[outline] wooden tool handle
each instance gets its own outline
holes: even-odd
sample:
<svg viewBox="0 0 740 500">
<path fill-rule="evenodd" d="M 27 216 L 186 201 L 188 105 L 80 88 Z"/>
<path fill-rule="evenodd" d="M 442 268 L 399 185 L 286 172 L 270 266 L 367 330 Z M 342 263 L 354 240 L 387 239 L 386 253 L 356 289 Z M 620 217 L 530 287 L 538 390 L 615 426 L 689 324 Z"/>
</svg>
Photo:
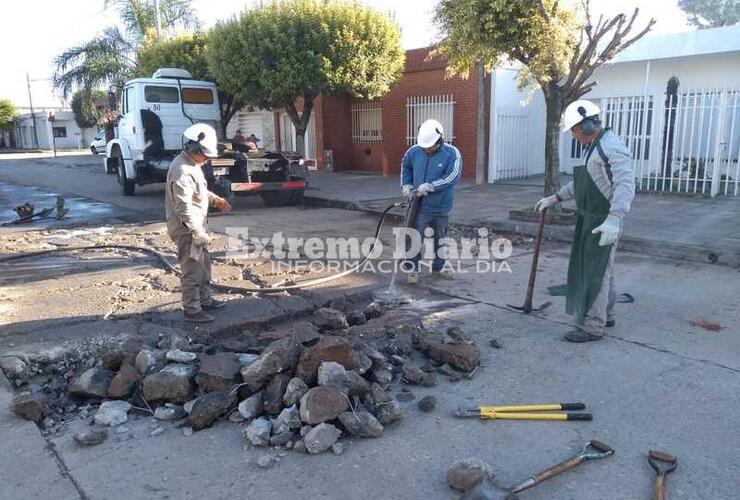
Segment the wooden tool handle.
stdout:
<svg viewBox="0 0 740 500">
<path fill-rule="evenodd" d="M 531 265 L 525 302 L 523 306 L 524 313 L 530 313 L 532 310 L 533 295 L 536 277 L 539 256 L 544 229 L 547 211 L 545 207 L 540 213 L 537 238 L 536 238 L 532 262 Z"/>
<path fill-rule="evenodd" d="M 666 494 L 665 475 L 660 475 L 656 477 L 655 488 L 654 500 L 666 500 L 667 496 Z"/>
<path fill-rule="evenodd" d="M 554 466 L 533 476 L 534 484 L 538 484 L 552 477 L 560 474 L 577 466 L 583 462 L 583 458 L 579 455 Z"/>
</svg>

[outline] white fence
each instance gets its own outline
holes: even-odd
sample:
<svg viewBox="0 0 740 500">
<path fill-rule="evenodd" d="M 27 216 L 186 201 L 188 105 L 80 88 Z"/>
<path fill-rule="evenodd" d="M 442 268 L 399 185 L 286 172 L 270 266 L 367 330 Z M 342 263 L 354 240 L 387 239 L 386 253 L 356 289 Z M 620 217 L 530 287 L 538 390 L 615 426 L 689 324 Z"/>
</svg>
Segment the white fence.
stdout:
<svg viewBox="0 0 740 500">
<path fill-rule="evenodd" d="M 380 101 L 363 101 L 353 100 L 351 104 L 352 128 L 352 140 L 356 143 L 377 143 L 382 142 L 383 138 L 382 129 L 382 107 Z"/>
<path fill-rule="evenodd" d="M 492 136 L 492 152 L 490 174 L 490 181 L 523 178 L 533 174 L 532 169 L 532 155 L 529 154 L 530 122 L 532 118 L 527 108 L 515 106 L 498 106 L 492 120 L 493 131 Z"/>
<path fill-rule="evenodd" d="M 446 95 L 424 96 L 407 97 L 407 144 L 412 146 L 416 141 L 417 133 L 420 126 L 423 122 L 429 119 L 436 119 L 443 125 L 445 140 L 448 142 L 454 142 L 454 126 L 453 119 L 455 102 L 452 94 Z"/>
<path fill-rule="evenodd" d="M 602 121 L 624 140 L 633 155 L 637 190 L 641 191 L 685 193 L 712 195 L 740 195 L 740 89 L 693 89 L 680 89 L 675 101 L 666 105 L 666 95 L 641 95 L 590 99 L 600 106 Z M 581 161 L 583 148 L 566 133 L 567 152 L 564 164 L 567 169 Z"/>
</svg>

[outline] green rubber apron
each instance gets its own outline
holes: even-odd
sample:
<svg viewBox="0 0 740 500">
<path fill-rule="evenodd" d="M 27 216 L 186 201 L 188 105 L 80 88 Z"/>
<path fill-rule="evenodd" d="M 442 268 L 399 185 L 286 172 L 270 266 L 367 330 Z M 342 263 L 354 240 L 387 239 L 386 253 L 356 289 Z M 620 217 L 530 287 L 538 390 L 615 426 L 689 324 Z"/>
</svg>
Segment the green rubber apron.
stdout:
<svg viewBox="0 0 740 500">
<path fill-rule="evenodd" d="M 577 212 L 577 219 L 574 238 L 571 251 L 568 272 L 566 303 L 566 312 L 575 316 L 581 322 L 597 297 L 609 262 L 612 246 L 599 246 L 600 234 L 592 234 L 593 230 L 604 222 L 610 210 L 610 203 L 599 190 L 588 172 L 586 167 L 593 152 L 606 130 L 605 128 L 590 146 L 587 153 L 585 165 L 574 167 L 573 174 L 574 189 Z"/>
</svg>

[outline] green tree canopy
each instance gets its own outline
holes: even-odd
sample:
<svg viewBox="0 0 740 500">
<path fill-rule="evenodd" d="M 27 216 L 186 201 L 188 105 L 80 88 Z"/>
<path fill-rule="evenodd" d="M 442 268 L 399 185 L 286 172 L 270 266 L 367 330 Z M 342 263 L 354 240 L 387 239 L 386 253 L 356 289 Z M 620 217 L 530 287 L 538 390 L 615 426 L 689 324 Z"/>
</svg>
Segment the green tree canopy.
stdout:
<svg viewBox="0 0 740 500">
<path fill-rule="evenodd" d="M 740 23 L 740 0 L 679 0 L 678 4 L 680 8 L 688 14 L 688 19 L 691 24 L 700 28 L 708 28 L 732 25 Z"/>
<path fill-rule="evenodd" d="M 55 71 L 52 80 L 54 86 L 62 91 L 65 97 L 76 88 L 90 89 L 123 84 L 137 69 L 136 53 L 148 31 L 154 29 L 154 12 L 151 0 L 105 0 L 104 7 L 116 9 L 121 17 L 121 23 L 123 30 L 117 26 L 109 26 L 92 39 L 77 46 L 69 48 L 54 58 Z M 197 27 L 197 21 L 192 5 L 192 0 L 159 0 L 160 16 L 164 33 L 173 32 L 177 29 Z"/>
<path fill-rule="evenodd" d="M 71 102 L 71 106 L 76 124 L 81 128 L 86 128 L 96 126 L 101 113 L 105 109 L 107 97 L 106 91 L 81 89 L 74 93 Z"/>
<path fill-rule="evenodd" d="M 0 132 L 4 132 L 12 128 L 12 123 L 18 113 L 13 103 L 8 99 L 0 99 Z"/>
<path fill-rule="evenodd" d="M 388 92 L 403 72 L 405 55 L 400 44 L 400 29 L 389 17 L 373 9 L 354 3 L 331 0 L 288 0 L 250 9 L 226 23 L 220 23 L 211 31 L 207 51 L 211 71 L 221 87 L 245 103 L 264 108 L 286 108 L 296 130 L 298 152 L 305 152 L 304 137 L 309 121 L 316 96 L 344 93 L 370 99 L 379 97 Z M 303 113 L 298 112 L 295 103 L 300 98 L 303 102 Z"/>
<path fill-rule="evenodd" d="M 145 38 L 141 47 L 138 52 L 138 76 L 151 76 L 158 68 L 169 67 L 186 69 L 197 79 L 201 80 L 216 81 L 209 69 L 206 54 L 208 36 L 203 32 L 189 33 L 183 33 L 158 42 L 151 32 Z M 222 133 L 225 137 L 227 125 L 236 112 L 244 105 L 230 93 L 219 88 L 219 99 L 221 118 Z"/>
<path fill-rule="evenodd" d="M 610 18 L 601 17 L 594 23 L 591 17 L 588 0 L 581 10 L 561 5 L 557 0 L 441 0 L 436 11 L 435 21 L 444 37 L 437 51 L 448 58 L 450 72 L 466 74 L 477 61 L 482 61 L 489 70 L 504 58 L 522 65 L 519 77 L 520 86 L 537 85 L 543 90 L 547 111 L 545 150 L 545 194 L 552 194 L 559 186 L 559 140 L 561 115 L 567 105 L 589 92 L 597 83 L 591 79 L 595 70 L 648 32 L 655 21 L 651 20 L 633 36 L 629 35 L 638 16 L 637 8 L 629 17 L 623 14 Z"/>
</svg>

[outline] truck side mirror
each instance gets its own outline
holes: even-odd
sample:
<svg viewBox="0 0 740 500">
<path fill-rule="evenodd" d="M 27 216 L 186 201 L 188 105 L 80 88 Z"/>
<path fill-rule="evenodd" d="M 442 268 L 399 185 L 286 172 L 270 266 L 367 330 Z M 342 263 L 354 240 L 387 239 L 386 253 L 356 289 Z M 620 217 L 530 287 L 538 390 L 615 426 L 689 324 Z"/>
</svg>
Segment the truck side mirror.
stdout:
<svg viewBox="0 0 740 500">
<path fill-rule="evenodd" d="M 109 91 L 107 95 L 107 103 L 109 108 L 113 110 L 117 110 L 117 100 L 115 92 L 111 91 Z"/>
</svg>

